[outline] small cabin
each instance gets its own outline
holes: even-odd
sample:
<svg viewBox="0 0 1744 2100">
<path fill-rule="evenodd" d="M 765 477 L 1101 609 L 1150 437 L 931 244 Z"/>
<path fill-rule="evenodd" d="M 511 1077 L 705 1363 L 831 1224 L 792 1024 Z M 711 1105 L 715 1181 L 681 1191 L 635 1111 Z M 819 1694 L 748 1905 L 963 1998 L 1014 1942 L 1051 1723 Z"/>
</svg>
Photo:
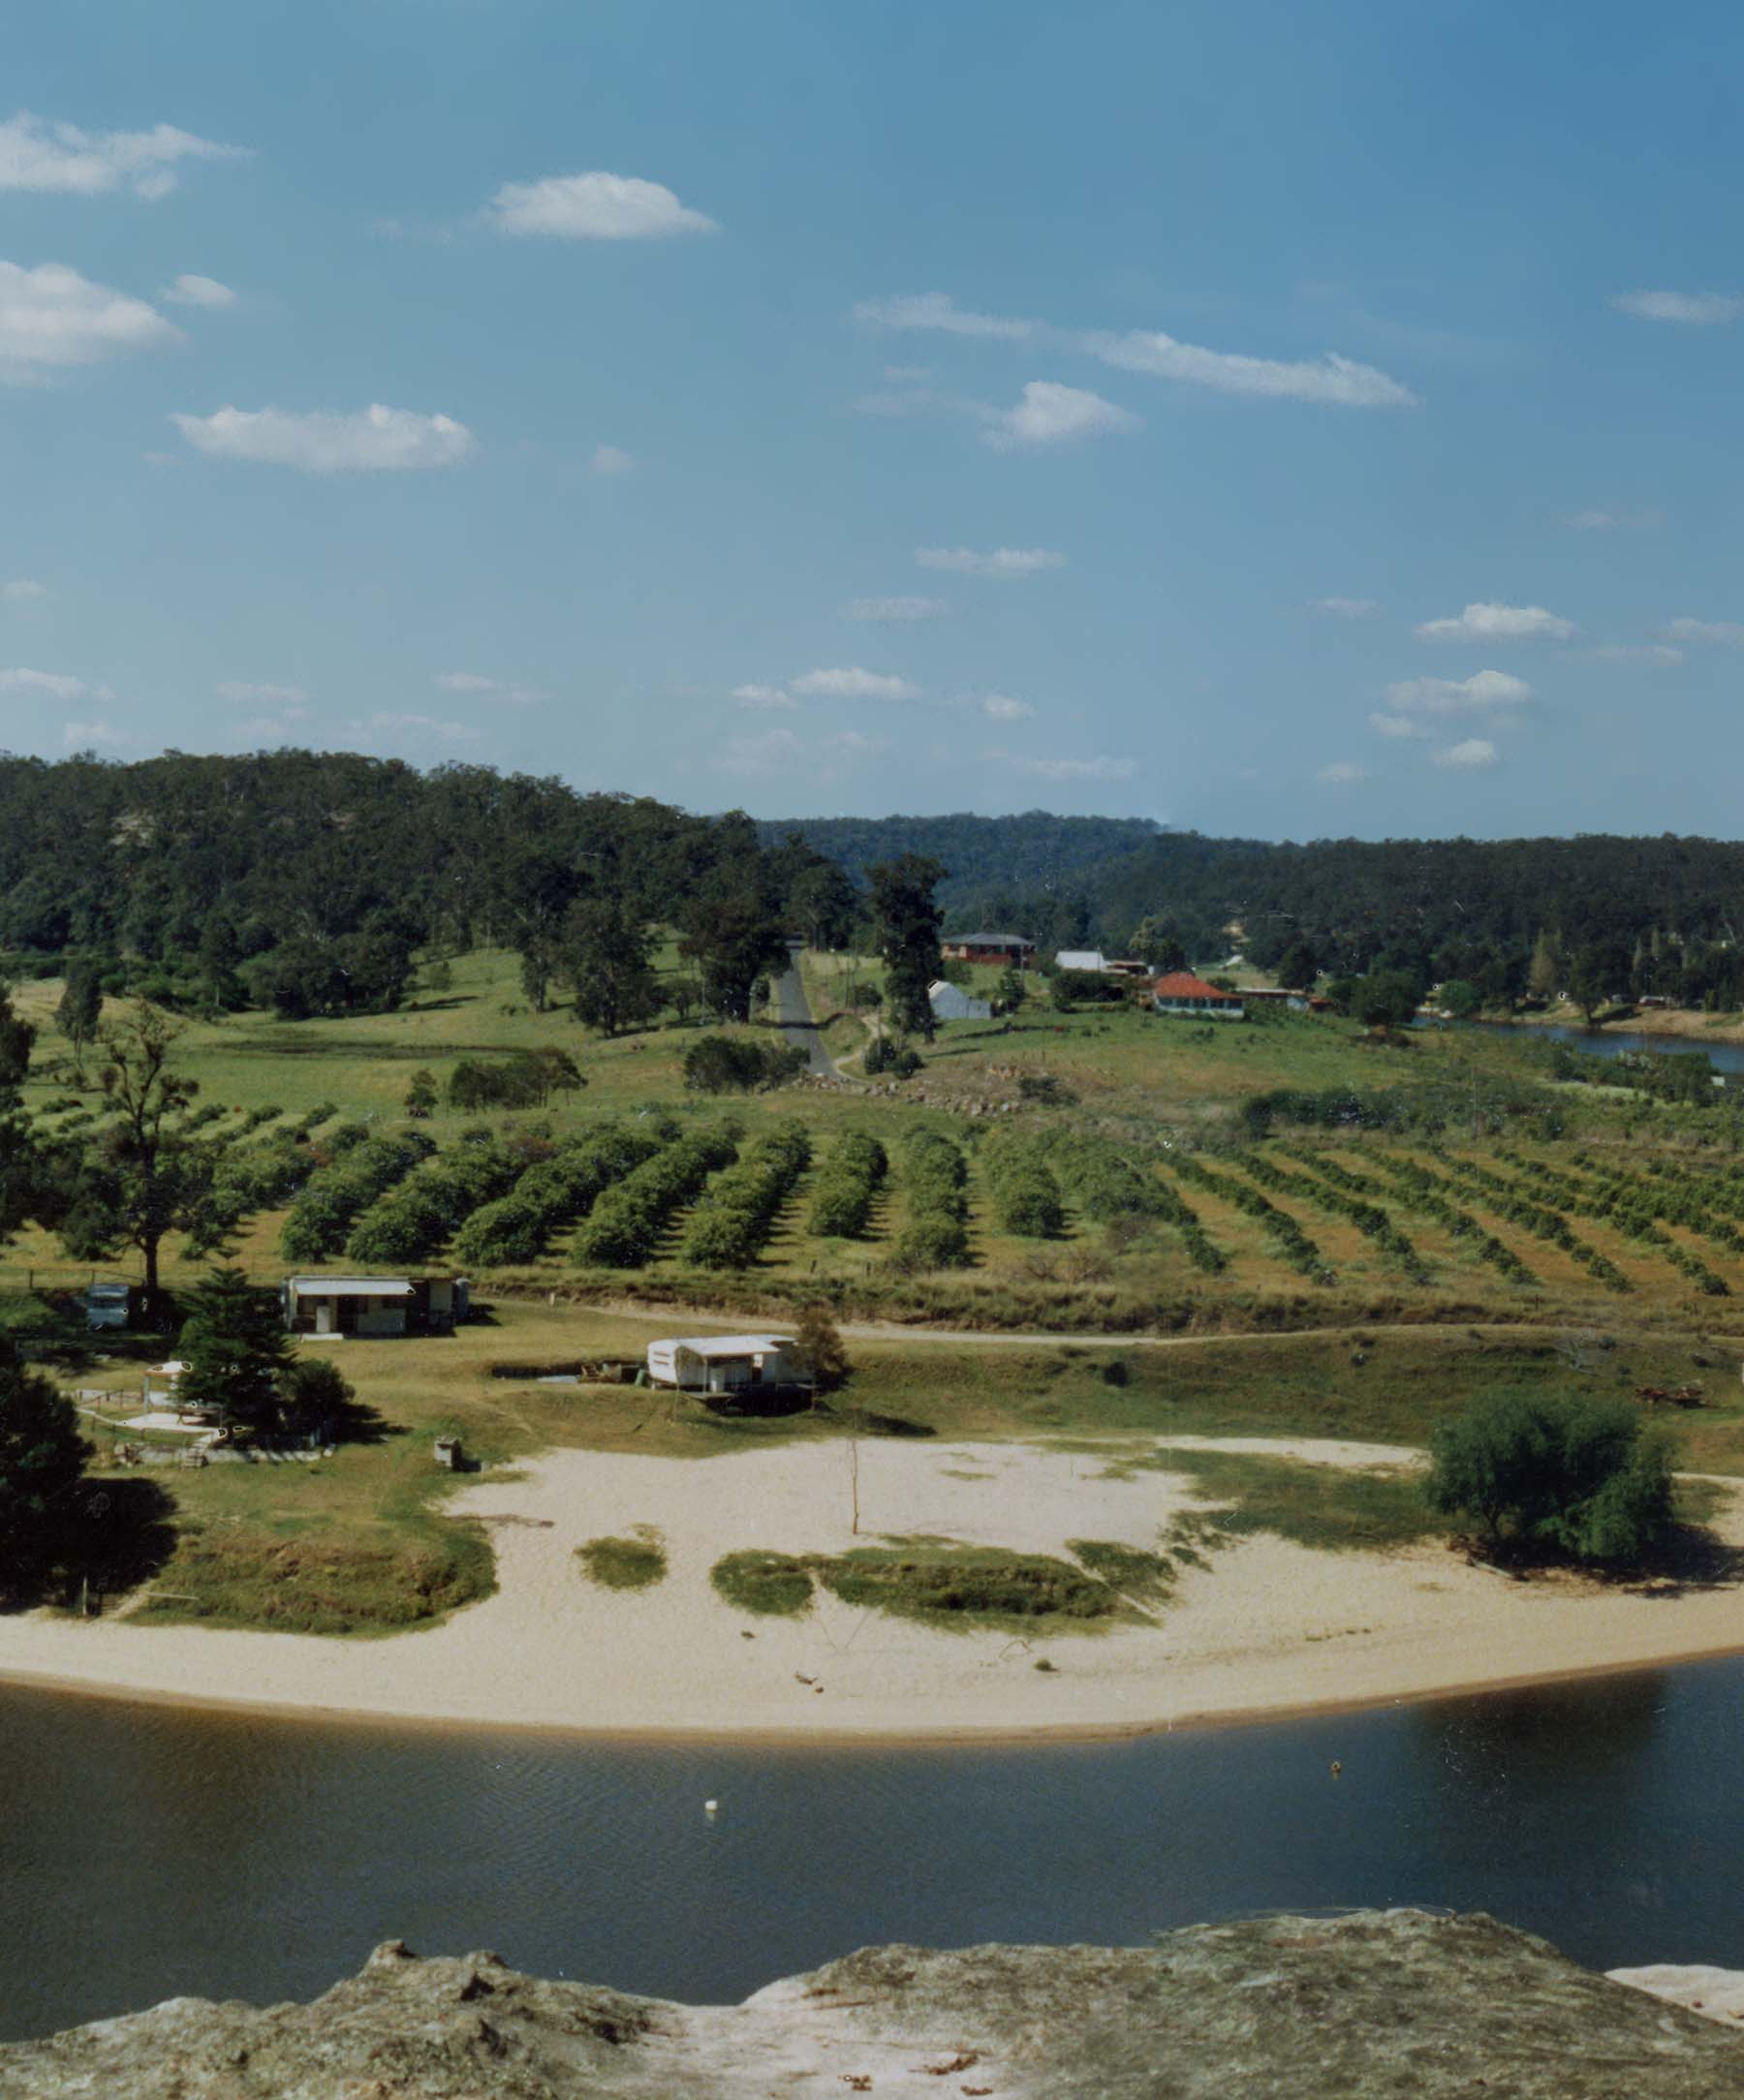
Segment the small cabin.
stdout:
<svg viewBox="0 0 1744 2100">
<path fill-rule="evenodd" d="M 1221 990 L 1190 972 L 1180 971 L 1159 976 L 1152 989 L 1152 1005 L 1159 1013 L 1201 1019 L 1239 1021 L 1245 1019 L 1245 1004 L 1240 997 Z"/>
<path fill-rule="evenodd" d="M 133 1288 L 126 1282 L 93 1281 L 82 1296 L 87 1328 L 92 1331 L 108 1329 L 125 1329 L 129 1324 L 133 1302 Z"/>
<path fill-rule="evenodd" d="M 324 1336 L 385 1338 L 450 1333 L 469 1312 L 469 1283 L 462 1278 L 382 1278 L 303 1276 L 288 1278 L 280 1290 L 286 1329 L 292 1333 Z"/>
<path fill-rule="evenodd" d="M 794 1354 L 794 1341 L 789 1337 L 763 1334 L 670 1339 L 650 1343 L 645 1356 L 651 1383 L 683 1392 L 714 1394 L 796 1386 L 808 1383 Z"/>
</svg>

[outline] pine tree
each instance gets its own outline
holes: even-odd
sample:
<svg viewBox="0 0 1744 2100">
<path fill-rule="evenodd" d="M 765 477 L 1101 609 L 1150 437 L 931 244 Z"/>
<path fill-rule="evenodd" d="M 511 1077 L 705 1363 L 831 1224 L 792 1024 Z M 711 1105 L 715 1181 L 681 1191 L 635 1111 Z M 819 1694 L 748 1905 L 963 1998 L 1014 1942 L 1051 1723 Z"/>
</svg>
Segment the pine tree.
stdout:
<svg viewBox="0 0 1744 2100">
<path fill-rule="evenodd" d="M 285 1401 L 281 1385 L 294 1361 L 277 1304 L 271 1293 L 252 1286 L 240 1269 L 217 1268 L 189 1294 L 189 1314 L 178 1341 L 178 1352 L 186 1366 L 178 1392 L 185 1403 L 217 1411 L 262 1437 L 275 1435 L 284 1425 Z"/>
</svg>

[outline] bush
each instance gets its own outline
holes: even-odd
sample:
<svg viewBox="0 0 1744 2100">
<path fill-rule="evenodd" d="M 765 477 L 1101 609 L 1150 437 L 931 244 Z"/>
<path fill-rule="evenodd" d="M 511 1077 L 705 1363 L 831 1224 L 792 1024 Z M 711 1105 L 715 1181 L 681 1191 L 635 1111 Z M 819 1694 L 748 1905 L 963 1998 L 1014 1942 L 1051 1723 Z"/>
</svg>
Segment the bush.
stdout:
<svg viewBox="0 0 1744 2100">
<path fill-rule="evenodd" d="M 686 1048 L 683 1061 L 684 1085 L 691 1090 L 714 1094 L 754 1091 L 782 1084 L 805 1067 L 805 1052 L 784 1042 L 765 1042 L 715 1034 L 700 1036 Z"/>
<path fill-rule="evenodd" d="M 679 1250 L 682 1258 L 696 1265 L 713 1268 L 744 1268 L 756 1259 L 768 1236 L 781 1206 L 810 1160 L 810 1144 L 799 1124 L 788 1121 L 750 1146 L 738 1161 L 708 1185 Z"/>
<path fill-rule="evenodd" d="M 694 1198 L 712 1172 L 731 1164 L 736 1157 L 736 1144 L 721 1132 L 703 1132 L 680 1139 L 658 1152 L 600 1196 L 573 1244 L 572 1258 L 576 1263 L 616 1267 L 640 1267 L 650 1258 L 670 1216 Z"/>
<path fill-rule="evenodd" d="M 456 1259 L 475 1267 L 503 1266 L 538 1261 L 551 1234 L 586 1214 L 605 1190 L 660 1152 L 661 1139 L 642 1131 L 609 1127 L 567 1143 L 553 1157 L 530 1166 L 511 1192 L 475 1210 L 453 1241 Z"/>
<path fill-rule="evenodd" d="M 862 1066 L 868 1076 L 888 1075 L 898 1079 L 910 1078 L 923 1068 L 921 1058 L 904 1039 L 881 1035 L 868 1043 L 862 1059 Z"/>
<path fill-rule="evenodd" d="M 348 1259 L 370 1265 L 417 1264 L 436 1254 L 473 1211 L 506 1193 L 521 1174 L 523 1161 L 506 1146 L 493 1143 L 461 1145 L 432 1159 L 382 1196 L 358 1220 L 345 1245 Z"/>
<path fill-rule="evenodd" d="M 369 1137 L 366 1126 L 356 1126 L 363 1133 L 355 1143 L 339 1146 L 343 1130 L 334 1133 L 332 1161 L 310 1177 L 286 1221 L 281 1236 L 281 1251 L 293 1261 L 321 1261 L 338 1252 L 352 1224 L 379 1197 L 435 1153 L 435 1143 L 420 1132 Z"/>
<path fill-rule="evenodd" d="M 817 1175 L 808 1225 L 813 1236 L 856 1238 L 865 1230 L 874 1199 L 888 1173 L 888 1154 L 878 1139 L 851 1133 L 838 1141 Z"/>
<path fill-rule="evenodd" d="M 1501 1392 L 1481 1399 L 1433 1432 L 1431 1470 L 1424 1489 L 1431 1507 L 1444 1516 L 1476 1515 L 1493 1545 L 1508 1540 L 1559 1552 L 1581 1562 L 1636 1562 L 1663 1542 L 1671 1525 L 1671 1473 L 1664 1440 L 1644 1434 L 1639 1418 L 1627 1405 L 1583 1401 L 1556 1403 L 1519 1392 Z"/>
</svg>

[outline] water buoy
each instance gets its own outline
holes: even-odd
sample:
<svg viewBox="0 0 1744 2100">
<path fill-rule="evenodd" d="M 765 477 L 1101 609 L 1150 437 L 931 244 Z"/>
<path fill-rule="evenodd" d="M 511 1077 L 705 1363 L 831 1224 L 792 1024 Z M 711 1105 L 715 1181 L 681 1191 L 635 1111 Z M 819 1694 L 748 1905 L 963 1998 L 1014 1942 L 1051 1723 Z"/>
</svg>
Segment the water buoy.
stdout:
<svg viewBox="0 0 1744 2100">
<path fill-rule="evenodd" d="M 717 1800 L 710 1798 L 704 1802 L 703 1806 L 705 1814 L 713 1815 L 718 1812 L 719 1804 Z"/>
<path fill-rule="evenodd" d="M 1342 1765 L 1340 1761 L 1334 1759 L 1330 1764 L 1330 1775 L 1336 1779 L 1342 1775 Z"/>
</svg>

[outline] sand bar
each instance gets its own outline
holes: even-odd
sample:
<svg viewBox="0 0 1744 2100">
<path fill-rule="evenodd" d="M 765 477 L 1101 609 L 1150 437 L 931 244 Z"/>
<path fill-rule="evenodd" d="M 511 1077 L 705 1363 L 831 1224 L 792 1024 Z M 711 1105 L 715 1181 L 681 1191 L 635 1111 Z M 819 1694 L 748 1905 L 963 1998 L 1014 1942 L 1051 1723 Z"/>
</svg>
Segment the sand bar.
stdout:
<svg viewBox="0 0 1744 2100">
<path fill-rule="evenodd" d="M 452 1506 L 489 1523 L 498 1559 L 499 1592 L 426 1632 L 356 1641 L 28 1615 L 0 1620 L 0 1677 L 178 1701 L 435 1721 L 619 1733 L 899 1738 L 1132 1733 L 1199 1721 L 1368 1704 L 1744 1650 L 1744 1592 L 1730 1586 L 1654 1596 L 1572 1577 L 1518 1583 L 1432 1544 L 1390 1555 L 1316 1553 L 1270 1537 L 1248 1538 L 1189 1572 L 1152 1623 L 1028 1641 L 993 1632 L 943 1632 L 821 1595 L 802 1619 L 754 1618 L 722 1602 L 707 1579 L 717 1558 L 740 1547 L 833 1553 L 897 1533 L 1058 1554 L 1073 1536 L 1152 1545 L 1175 1512 L 1199 1505 L 1190 1476 L 1108 1467 L 1098 1453 L 1016 1443 L 858 1443 L 859 1535 L 853 1533 L 849 1446 L 806 1443 L 705 1462 L 564 1451 L 468 1485 Z M 608 1592 L 581 1577 L 576 1546 L 639 1525 L 656 1527 L 670 1558 L 668 1579 L 645 1592 Z M 1410 1466 L 1416 1454 L 1385 1445 L 1230 1442 L 1343 1466 Z M 1722 1537 L 1744 1547 L 1744 1510 L 1734 1498 L 1716 1522 Z"/>
</svg>

